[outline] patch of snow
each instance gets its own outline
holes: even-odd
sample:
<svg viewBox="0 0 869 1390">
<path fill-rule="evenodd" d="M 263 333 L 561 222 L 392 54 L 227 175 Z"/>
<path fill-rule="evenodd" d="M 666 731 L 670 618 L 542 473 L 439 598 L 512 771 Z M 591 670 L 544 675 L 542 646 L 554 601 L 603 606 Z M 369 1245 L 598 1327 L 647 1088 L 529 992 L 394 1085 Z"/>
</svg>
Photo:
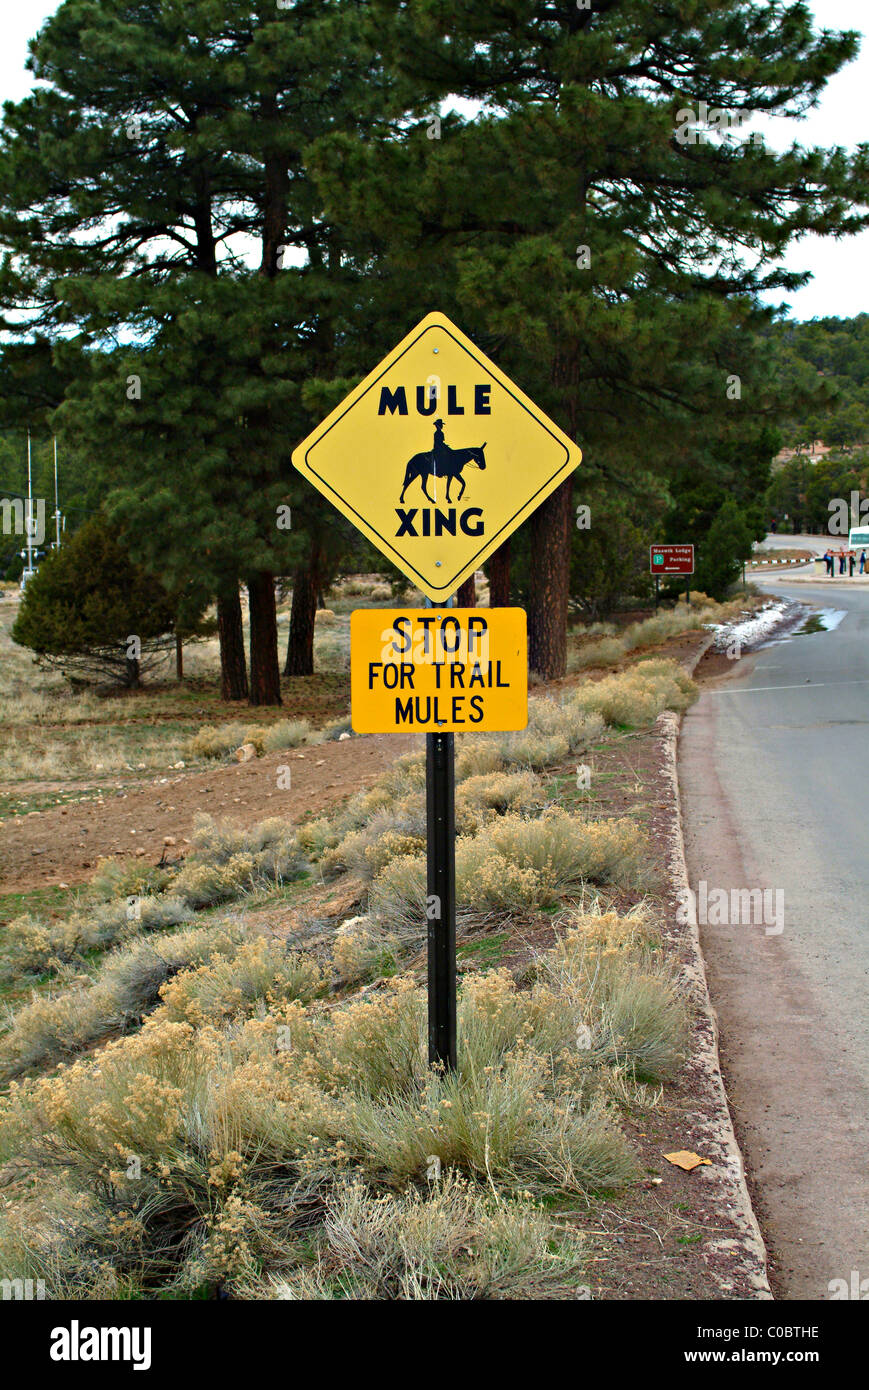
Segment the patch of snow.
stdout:
<svg viewBox="0 0 869 1390">
<path fill-rule="evenodd" d="M 713 647 L 718 651 L 724 651 L 735 646 L 741 649 L 752 647 L 769 636 L 776 626 L 780 623 L 789 604 L 786 600 L 771 600 L 753 613 L 746 611 L 735 619 L 726 623 L 706 625 L 714 634 Z"/>
</svg>

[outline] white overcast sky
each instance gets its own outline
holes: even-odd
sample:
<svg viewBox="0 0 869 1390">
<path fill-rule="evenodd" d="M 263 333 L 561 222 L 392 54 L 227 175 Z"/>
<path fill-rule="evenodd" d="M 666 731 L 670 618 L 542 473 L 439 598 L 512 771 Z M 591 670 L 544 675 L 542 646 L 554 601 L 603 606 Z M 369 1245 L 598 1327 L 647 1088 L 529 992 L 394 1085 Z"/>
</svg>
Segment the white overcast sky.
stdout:
<svg viewBox="0 0 869 1390">
<path fill-rule="evenodd" d="M 841 71 L 829 84 L 817 109 L 800 122 L 776 121 L 762 123 L 764 137 L 776 146 L 798 139 L 802 145 L 844 145 L 847 149 L 869 138 L 869 0 L 809 0 L 819 28 L 857 30 L 866 35 L 864 50 L 855 62 Z M 848 316 L 869 310 L 869 232 L 839 241 L 811 236 L 792 247 L 786 261 L 788 268 L 811 271 L 813 278 L 806 288 L 788 297 L 791 313 L 800 320 L 825 315 Z M 31 88 L 30 75 L 24 70 L 28 39 L 36 33 L 44 19 L 58 8 L 58 0 L 4 0 L 3 41 L 0 50 L 0 99 L 20 99 Z"/>
</svg>

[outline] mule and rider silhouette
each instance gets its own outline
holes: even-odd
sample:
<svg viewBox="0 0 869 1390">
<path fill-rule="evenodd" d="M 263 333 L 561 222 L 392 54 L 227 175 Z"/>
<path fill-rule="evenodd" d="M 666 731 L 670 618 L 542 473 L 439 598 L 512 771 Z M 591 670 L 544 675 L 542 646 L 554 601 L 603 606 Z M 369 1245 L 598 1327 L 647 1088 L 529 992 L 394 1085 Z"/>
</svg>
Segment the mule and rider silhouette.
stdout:
<svg viewBox="0 0 869 1390">
<path fill-rule="evenodd" d="M 425 497 L 431 502 L 437 501 L 428 492 L 427 481 L 430 476 L 446 478 L 446 502 L 450 502 L 450 483 L 458 478 L 462 486 L 456 501 L 460 501 L 466 486 L 462 471 L 467 464 L 474 463 L 480 470 L 485 470 L 486 466 L 484 454 L 485 442 L 480 446 L 454 450 L 446 444 L 444 437 L 444 421 L 438 418 L 434 423 L 435 430 L 433 448 L 415 455 L 408 461 L 400 498 L 403 503 L 407 487 L 419 477 Z"/>
</svg>

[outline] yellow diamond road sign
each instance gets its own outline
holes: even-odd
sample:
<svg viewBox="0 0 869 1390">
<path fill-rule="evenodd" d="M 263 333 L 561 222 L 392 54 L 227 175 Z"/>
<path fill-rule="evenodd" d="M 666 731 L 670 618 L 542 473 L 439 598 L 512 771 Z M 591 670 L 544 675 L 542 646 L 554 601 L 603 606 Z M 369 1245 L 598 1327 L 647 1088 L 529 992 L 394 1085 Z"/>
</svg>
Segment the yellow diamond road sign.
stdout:
<svg viewBox="0 0 869 1390">
<path fill-rule="evenodd" d="M 579 464 L 582 451 L 444 315 L 431 312 L 293 452 L 293 464 L 430 599 L 443 603 Z"/>
</svg>

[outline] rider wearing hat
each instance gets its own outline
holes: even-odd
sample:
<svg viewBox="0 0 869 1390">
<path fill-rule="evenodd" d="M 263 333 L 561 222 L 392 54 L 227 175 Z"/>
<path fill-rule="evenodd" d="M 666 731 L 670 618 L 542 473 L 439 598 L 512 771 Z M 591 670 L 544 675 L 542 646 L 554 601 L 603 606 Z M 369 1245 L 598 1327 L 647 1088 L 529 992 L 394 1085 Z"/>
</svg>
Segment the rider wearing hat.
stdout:
<svg viewBox="0 0 869 1390">
<path fill-rule="evenodd" d="M 439 418 L 434 423 L 435 430 L 432 454 L 434 470 L 435 474 L 442 471 L 441 466 L 445 461 L 447 447 L 445 442 L 443 430 L 444 426 L 443 420 Z"/>
</svg>

